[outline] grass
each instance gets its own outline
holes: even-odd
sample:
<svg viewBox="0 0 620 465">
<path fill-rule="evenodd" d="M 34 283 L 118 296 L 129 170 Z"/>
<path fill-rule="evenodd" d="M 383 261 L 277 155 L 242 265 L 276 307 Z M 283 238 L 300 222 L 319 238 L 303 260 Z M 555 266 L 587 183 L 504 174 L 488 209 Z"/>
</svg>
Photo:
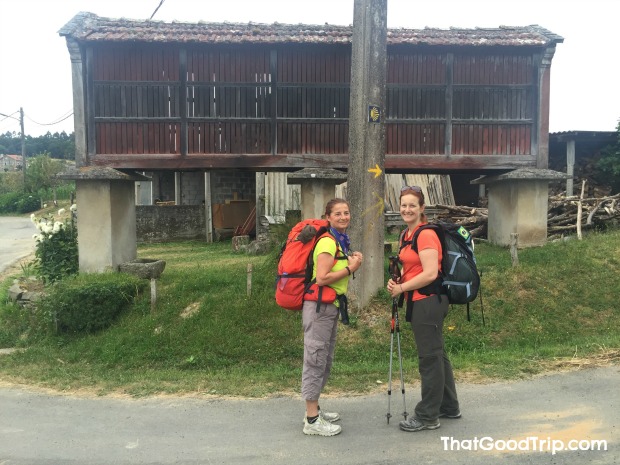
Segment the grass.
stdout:
<svg viewBox="0 0 620 465">
<path fill-rule="evenodd" d="M 139 257 L 164 259 L 167 266 L 157 284 L 157 309 L 151 313 L 148 292 L 109 329 L 93 335 L 30 337 L 15 315 L 24 312 L 5 302 L 9 280 L 0 283 L 0 324 L 6 341 L 27 350 L 0 357 L 0 377 L 6 382 L 29 384 L 61 391 L 79 391 L 97 395 L 119 394 L 137 396 L 164 394 L 184 395 L 261 396 L 299 393 L 303 344 L 300 313 L 281 310 L 273 300 L 275 252 L 268 256 L 250 256 L 233 252 L 230 243 L 183 242 L 139 246 Z M 471 305 L 471 321 L 467 321 L 465 306 L 454 306 L 445 322 L 445 341 L 458 381 L 481 382 L 490 380 L 523 378 L 547 371 L 620 360 L 620 310 L 615 299 L 620 285 L 620 231 L 588 234 L 583 241 L 572 240 L 519 251 L 519 267 L 512 267 L 508 250 L 482 243 L 476 245 L 477 260 L 482 274 L 482 293 L 486 326 L 482 324 L 482 309 L 479 299 Z M 382 290 L 365 310 L 351 313 L 351 326 L 340 326 L 336 360 L 326 393 L 366 393 L 386 388 L 390 341 L 389 324 L 391 298 Z M 406 382 L 415 382 L 418 378 L 415 350 L 410 329 L 403 320 L 400 331 Z M 253 264 L 252 295 L 247 297 L 247 264 Z"/>
</svg>

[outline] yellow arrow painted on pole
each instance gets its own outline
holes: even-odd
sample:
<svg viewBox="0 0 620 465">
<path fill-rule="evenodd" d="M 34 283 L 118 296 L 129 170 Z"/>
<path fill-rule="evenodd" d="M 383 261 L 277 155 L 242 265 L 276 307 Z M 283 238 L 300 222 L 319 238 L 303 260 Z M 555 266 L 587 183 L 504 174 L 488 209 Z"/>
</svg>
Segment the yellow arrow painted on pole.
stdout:
<svg viewBox="0 0 620 465">
<path fill-rule="evenodd" d="M 384 199 L 379 196 L 376 192 L 372 192 L 376 199 L 377 197 L 377 202 L 366 209 L 362 212 L 361 216 L 364 217 L 369 214 L 371 214 L 371 220 L 367 222 L 366 230 L 369 234 L 371 232 L 374 226 L 374 220 L 378 220 L 384 212 L 385 205 L 384 203 Z"/>
<path fill-rule="evenodd" d="M 382 173 L 382 171 L 380 167 L 376 164 L 375 168 L 372 168 L 368 169 L 368 172 L 375 173 L 375 178 L 379 177 Z"/>
</svg>

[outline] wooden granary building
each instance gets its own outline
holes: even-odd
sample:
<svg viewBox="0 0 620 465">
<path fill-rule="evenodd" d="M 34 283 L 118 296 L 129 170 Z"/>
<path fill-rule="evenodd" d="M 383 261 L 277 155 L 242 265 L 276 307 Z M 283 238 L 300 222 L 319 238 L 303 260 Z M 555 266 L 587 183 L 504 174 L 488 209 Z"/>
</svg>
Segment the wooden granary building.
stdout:
<svg viewBox="0 0 620 465">
<path fill-rule="evenodd" d="M 59 33 L 66 38 L 74 67 L 79 63 L 81 80 L 73 82 L 77 134 L 83 137 L 79 155 L 81 164 L 145 170 L 179 170 L 237 168 L 261 171 L 286 171 L 312 167 L 347 169 L 352 26 L 321 25 L 174 23 L 101 18 L 89 13 L 79 13 Z M 439 172 L 505 170 L 523 167 L 546 167 L 548 149 L 549 77 L 552 55 L 562 38 L 538 26 L 487 29 L 389 29 L 387 39 L 386 170 L 393 172 Z"/>
<path fill-rule="evenodd" d="M 94 202 L 101 198 L 96 182 L 108 182 L 106 206 L 120 198 L 115 184 L 139 179 L 132 172 L 152 173 L 162 186 L 164 173 L 174 173 L 176 189 L 182 176 L 204 176 L 205 187 L 197 200 L 208 207 L 221 203 L 216 181 L 223 172 L 254 181 L 255 173 L 290 172 L 306 168 L 348 170 L 352 26 L 163 22 L 104 18 L 82 11 L 58 31 L 67 41 L 72 69 L 78 190 L 80 183 Z M 546 169 L 548 164 L 550 65 L 557 45 L 563 38 L 539 26 L 486 29 L 387 29 L 386 99 L 381 118 L 385 126 L 385 172 L 390 173 L 419 173 L 493 175 L 520 169 Z M 101 262 L 115 266 L 122 257 L 116 256 L 110 239 L 106 257 L 100 258 L 89 268 L 101 268 Z M 111 221 L 121 222 L 113 213 Z"/>
</svg>

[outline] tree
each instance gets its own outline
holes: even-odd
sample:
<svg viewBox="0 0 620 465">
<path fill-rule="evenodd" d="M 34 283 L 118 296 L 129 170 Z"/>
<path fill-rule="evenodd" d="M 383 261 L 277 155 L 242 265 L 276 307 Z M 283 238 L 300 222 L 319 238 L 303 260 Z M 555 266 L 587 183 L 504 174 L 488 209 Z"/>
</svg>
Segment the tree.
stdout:
<svg viewBox="0 0 620 465">
<path fill-rule="evenodd" d="M 52 158 L 72 160 L 75 158 L 75 145 L 73 133 L 69 135 L 64 131 L 60 133 L 57 132 L 53 134 L 49 132 L 42 136 L 34 137 L 26 135 L 25 140 L 26 155 L 29 158 L 36 154 L 47 153 Z M 21 137 L 19 133 L 13 132 L 7 132 L 0 135 L 0 153 L 13 154 L 21 154 Z"/>
<path fill-rule="evenodd" d="M 610 185 L 612 189 L 612 193 L 620 192 L 620 121 L 619 121 L 616 129 L 618 136 L 616 143 L 605 148 L 602 152 L 602 156 L 598 161 L 596 166 L 597 170 L 597 178 L 601 181 Z"/>
<path fill-rule="evenodd" d="M 46 193 L 59 185 L 59 181 L 55 176 L 63 170 L 63 165 L 62 161 L 51 159 L 48 153 L 38 154 L 33 160 L 28 161 L 28 166 L 26 172 L 26 191 L 33 193 L 42 191 Z"/>
</svg>

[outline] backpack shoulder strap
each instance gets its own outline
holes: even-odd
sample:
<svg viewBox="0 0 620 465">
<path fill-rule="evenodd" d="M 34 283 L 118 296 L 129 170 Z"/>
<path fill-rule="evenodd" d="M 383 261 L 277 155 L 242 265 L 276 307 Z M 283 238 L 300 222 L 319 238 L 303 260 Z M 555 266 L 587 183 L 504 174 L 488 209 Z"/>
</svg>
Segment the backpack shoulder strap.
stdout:
<svg viewBox="0 0 620 465">
<path fill-rule="evenodd" d="M 408 245 L 409 245 L 413 242 L 411 240 L 409 241 L 405 241 L 404 239 L 407 229 L 406 227 L 401 233 L 400 233 L 398 242 L 399 246 L 399 252 Z"/>
<path fill-rule="evenodd" d="M 338 241 L 331 231 L 327 228 L 326 230 L 319 235 L 317 235 L 317 239 L 314 246 L 315 247 L 319 240 L 325 237 L 330 237 L 335 242 L 336 246 L 336 253 L 334 257 L 335 260 L 340 260 L 347 259 L 346 255 L 343 251 Z"/>
<path fill-rule="evenodd" d="M 417 241 L 419 236 L 422 231 L 426 229 L 430 229 L 434 230 L 442 246 L 442 249 L 445 249 L 444 245 L 445 243 L 445 236 L 443 228 L 439 225 L 432 223 L 428 223 L 419 227 L 415 232 L 412 238 L 411 243 L 412 249 L 418 254 L 418 248 Z"/>
</svg>

